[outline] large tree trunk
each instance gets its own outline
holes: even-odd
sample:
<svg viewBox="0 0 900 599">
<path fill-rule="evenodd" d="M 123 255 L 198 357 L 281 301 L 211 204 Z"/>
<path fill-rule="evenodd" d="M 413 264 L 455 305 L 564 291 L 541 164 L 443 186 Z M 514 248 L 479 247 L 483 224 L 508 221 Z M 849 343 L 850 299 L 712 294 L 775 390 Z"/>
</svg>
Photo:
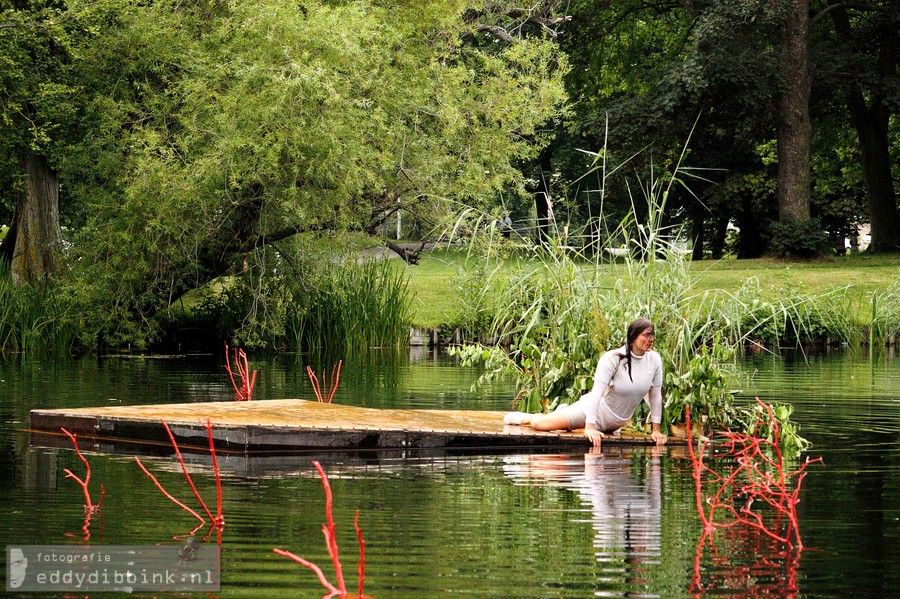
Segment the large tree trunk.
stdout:
<svg viewBox="0 0 900 599">
<path fill-rule="evenodd" d="M 17 287 L 41 281 L 56 272 L 61 239 L 58 204 L 59 188 L 58 178 L 45 158 L 33 152 L 29 152 L 21 162 L 26 175 L 26 194 L 19 199 L 16 207 L 15 236 L 11 265 L 12 283 Z"/>
<path fill-rule="evenodd" d="M 900 224 L 890 165 L 887 110 L 868 110 L 862 109 L 861 114 L 852 118 L 859 137 L 864 180 L 870 225 L 871 239 L 869 250 L 875 252 L 900 250 Z M 858 101 L 849 104 L 862 103 L 862 95 L 858 94 Z M 883 112 L 885 115 L 875 115 L 871 112 Z"/>
<path fill-rule="evenodd" d="M 777 183 L 777 194 L 779 222 L 804 222 L 810 220 L 810 160 L 811 128 L 809 112 L 809 103 L 811 82 L 809 66 L 808 44 L 809 30 L 809 0 L 787 0 L 792 8 L 792 14 L 786 21 L 783 33 L 781 49 L 781 82 L 783 90 L 776 107 L 777 144 L 779 161 Z"/>
<path fill-rule="evenodd" d="M 853 125 L 857 132 L 860 144 L 861 160 L 871 232 L 869 251 L 897 251 L 900 247 L 900 219 L 892 177 L 889 144 L 889 126 L 891 111 L 884 101 L 882 94 L 877 91 L 870 92 L 868 106 L 862 90 L 857 84 L 847 91 L 847 103 Z M 895 74 L 900 54 L 900 40 L 895 29 L 883 28 L 884 36 L 881 41 L 878 62 L 878 71 L 882 78 L 889 79 Z M 832 15 L 836 30 L 842 41 L 849 42 L 851 37 L 850 22 L 845 9 L 840 8 L 833 11 Z"/>
</svg>

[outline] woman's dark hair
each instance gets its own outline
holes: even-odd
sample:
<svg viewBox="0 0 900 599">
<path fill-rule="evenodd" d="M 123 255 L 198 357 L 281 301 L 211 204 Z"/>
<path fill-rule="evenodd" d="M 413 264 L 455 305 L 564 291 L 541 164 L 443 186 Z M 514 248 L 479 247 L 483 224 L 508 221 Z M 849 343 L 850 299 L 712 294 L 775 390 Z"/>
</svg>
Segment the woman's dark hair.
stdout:
<svg viewBox="0 0 900 599">
<path fill-rule="evenodd" d="M 631 350 L 632 344 L 636 338 L 646 330 L 655 328 L 653 324 L 649 319 L 643 318 L 638 318 L 631 322 L 627 328 L 626 337 L 625 358 L 629 375 L 629 379 L 633 382 L 631 367 Z"/>
</svg>

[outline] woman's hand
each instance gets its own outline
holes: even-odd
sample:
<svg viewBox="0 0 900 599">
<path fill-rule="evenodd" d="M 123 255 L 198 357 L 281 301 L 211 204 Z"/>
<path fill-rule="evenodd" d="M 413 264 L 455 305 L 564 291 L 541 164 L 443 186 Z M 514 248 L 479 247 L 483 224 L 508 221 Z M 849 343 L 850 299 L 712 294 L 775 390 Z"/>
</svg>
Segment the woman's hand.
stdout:
<svg viewBox="0 0 900 599">
<path fill-rule="evenodd" d="M 651 438 L 657 446 L 665 445 L 667 441 L 667 436 L 661 432 L 658 424 L 653 424 L 653 429 L 651 433 Z"/>
<path fill-rule="evenodd" d="M 602 439 L 606 437 L 601 431 L 597 430 L 591 425 L 586 425 L 584 430 L 584 434 L 592 443 L 594 447 L 600 447 Z"/>
</svg>

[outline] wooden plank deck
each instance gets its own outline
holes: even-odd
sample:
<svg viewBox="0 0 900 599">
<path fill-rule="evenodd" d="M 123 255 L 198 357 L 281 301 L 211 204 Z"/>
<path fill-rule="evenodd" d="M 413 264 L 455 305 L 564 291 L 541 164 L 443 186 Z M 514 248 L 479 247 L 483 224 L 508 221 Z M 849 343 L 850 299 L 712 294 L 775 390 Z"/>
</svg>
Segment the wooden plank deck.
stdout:
<svg viewBox="0 0 900 599">
<path fill-rule="evenodd" d="M 30 416 L 32 441 L 60 433 L 61 426 L 83 438 L 107 442 L 168 444 L 169 440 L 162 424 L 163 419 L 168 423 L 177 441 L 187 447 L 208 447 L 207 434 L 200 422 L 211 421 L 217 449 L 243 453 L 362 449 L 441 448 L 588 447 L 590 442 L 579 432 L 537 432 L 528 427 L 503 425 L 503 412 L 490 411 L 401 409 L 397 410 L 365 408 L 292 399 L 243 402 L 217 402 L 43 410 L 32 410 Z M 649 436 L 626 433 L 607 439 L 606 443 L 650 444 Z"/>
</svg>

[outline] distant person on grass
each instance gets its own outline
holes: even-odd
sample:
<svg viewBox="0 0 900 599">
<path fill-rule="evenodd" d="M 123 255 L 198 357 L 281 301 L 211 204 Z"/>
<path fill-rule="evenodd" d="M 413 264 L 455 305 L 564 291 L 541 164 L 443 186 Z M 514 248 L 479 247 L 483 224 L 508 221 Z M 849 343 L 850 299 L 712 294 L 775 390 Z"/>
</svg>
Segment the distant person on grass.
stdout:
<svg viewBox="0 0 900 599">
<path fill-rule="evenodd" d="M 509 240 L 513 231 L 513 224 L 511 219 L 508 213 L 504 213 L 500 222 L 500 228 L 502 236 Z"/>
<path fill-rule="evenodd" d="M 584 429 L 584 435 L 599 447 L 606 434 L 614 433 L 627 424 L 642 400 L 649 394 L 652 427 L 651 438 L 658 445 L 665 445 L 667 438 L 660 430 L 662 411 L 662 399 L 661 388 L 663 377 L 662 359 L 652 348 L 655 338 L 654 326 L 647 318 L 638 318 L 627 327 L 625 346 L 604 353 L 598 362 L 592 390 L 572 405 L 564 406 L 544 415 L 513 412 L 505 415 L 504 423 L 514 425 L 529 425 L 535 430 L 542 431 Z"/>
</svg>

